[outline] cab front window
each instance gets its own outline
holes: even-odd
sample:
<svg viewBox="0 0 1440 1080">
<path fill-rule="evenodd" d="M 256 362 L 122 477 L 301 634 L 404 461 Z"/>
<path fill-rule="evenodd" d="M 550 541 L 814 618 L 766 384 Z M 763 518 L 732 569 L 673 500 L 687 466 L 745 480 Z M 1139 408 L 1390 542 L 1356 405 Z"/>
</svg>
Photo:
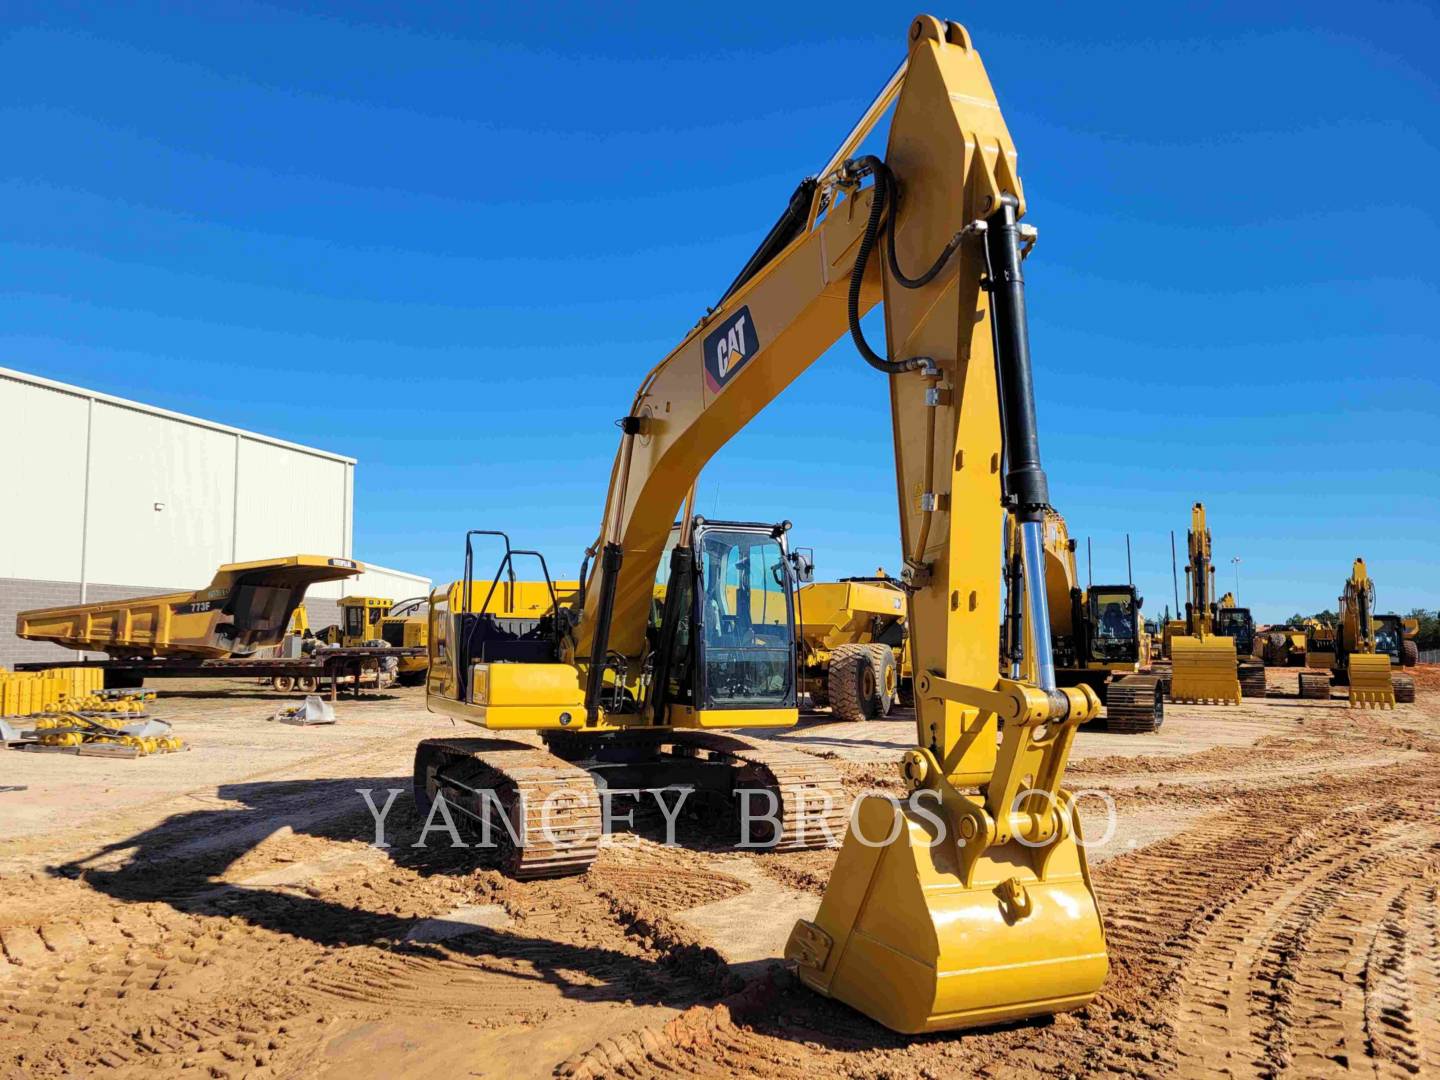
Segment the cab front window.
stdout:
<svg viewBox="0 0 1440 1080">
<path fill-rule="evenodd" d="M 782 545 L 768 533 L 715 530 L 702 534 L 697 622 L 701 629 L 704 697 L 706 708 L 745 708 L 786 707 L 794 704 L 794 649 L 789 580 Z"/>
<path fill-rule="evenodd" d="M 1092 660 L 1113 661 L 1133 659 L 1138 638 L 1136 631 L 1136 608 L 1134 596 L 1130 591 L 1104 591 L 1096 590 L 1089 595 L 1092 608 L 1093 631 L 1091 641 Z"/>
</svg>

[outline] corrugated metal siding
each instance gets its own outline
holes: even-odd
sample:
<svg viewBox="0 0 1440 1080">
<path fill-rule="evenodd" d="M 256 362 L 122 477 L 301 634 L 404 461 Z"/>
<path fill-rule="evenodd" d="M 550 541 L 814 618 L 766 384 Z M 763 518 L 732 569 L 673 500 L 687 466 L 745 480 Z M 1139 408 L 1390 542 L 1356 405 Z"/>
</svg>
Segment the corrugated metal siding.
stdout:
<svg viewBox="0 0 1440 1080">
<path fill-rule="evenodd" d="M 89 581 L 155 583 L 192 582 L 195 588 L 209 580 L 219 562 L 230 561 L 235 516 L 235 436 L 98 401 L 93 412 L 86 573 Z"/>
<path fill-rule="evenodd" d="M 141 590 L 205 584 L 221 563 L 297 553 L 350 556 L 353 459 L 6 369 L 0 367 L 0 461 L 5 463 L 6 484 L 0 490 L 0 515 L 11 527 L 0 530 L 0 578 L 68 582 L 127 582 Z M 327 595 L 340 596 L 339 586 L 330 585 Z"/>
<path fill-rule="evenodd" d="M 243 438 L 239 442 L 237 525 L 235 532 L 236 559 L 241 561 L 285 554 L 308 553 L 349 557 L 347 512 L 350 476 L 346 462 L 304 454 Z M 317 595 L 340 595 L 334 585 L 317 587 Z"/>
<path fill-rule="evenodd" d="M 0 474 L 6 479 L 0 491 L 0 517 L 6 524 L 0 531 L 0 578 L 27 578 L 50 581 L 78 580 L 80 574 L 88 402 L 74 396 L 0 377 Z"/>
<path fill-rule="evenodd" d="M 352 557 L 354 459 L 0 368 L 0 520 L 7 526 L 0 530 L 0 662 L 68 655 L 57 647 L 19 641 L 13 637 L 14 612 L 30 608 L 138 595 L 203 587 L 221 563 L 299 553 Z M 388 596 L 397 601 L 429 593 L 428 579 L 376 566 L 358 580 L 321 584 L 312 591 L 312 604 L 325 624 L 336 621 L 335 601 L 342 595 Z"/>
</svg>

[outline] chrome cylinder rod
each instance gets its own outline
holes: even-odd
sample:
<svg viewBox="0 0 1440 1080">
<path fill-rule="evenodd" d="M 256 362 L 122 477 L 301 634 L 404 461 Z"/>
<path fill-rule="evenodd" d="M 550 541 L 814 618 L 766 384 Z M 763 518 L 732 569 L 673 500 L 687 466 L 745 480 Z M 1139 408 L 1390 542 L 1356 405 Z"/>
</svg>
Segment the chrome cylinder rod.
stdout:
<svg viewBox="0 0 1440 1080">
<path fill-rule="evenodd" d="M 1043 521 L 1026 521 L 1021 523 L 1025 584 L 1025 606 L 1034 656 L 1037 683 L 1041 689 L 1050 692 L 1056 690 L 1056 682 L 1045 580 L 1045 559 L 1043 547 Z"/>
</svg>

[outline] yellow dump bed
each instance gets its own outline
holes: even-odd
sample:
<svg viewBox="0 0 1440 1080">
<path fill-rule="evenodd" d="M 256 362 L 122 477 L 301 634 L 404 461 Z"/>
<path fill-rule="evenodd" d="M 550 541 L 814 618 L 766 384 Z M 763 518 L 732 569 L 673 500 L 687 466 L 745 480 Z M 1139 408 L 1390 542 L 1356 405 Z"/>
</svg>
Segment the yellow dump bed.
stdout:
<svg viewBox="0 0 1440 1080">
<path fill-rule="evenodd" d="M 365 568 L 355 560 L 313 555 L 295 555 L 220 566 L 209 585 L 194 591 L 19 612 L 16 619 L 16 636 L 26 639 L 48 641 L 72 649 L 103 652 L 118 658 L 186 657 L 191 658 L 221 658 L 246 655 L 281 642 L 294 612 L 311 584 L 355 576 Z"/>
<path fill-rule="evenodd" d="M 796 616 L 798 633 L 811 646 L 833 649 L 841 644 L 870 641 L 875 618 L 900 619 L 906 615 L 905 594 L 897 588 L 883 584 L 857 581 L 847 582 L 812 582 L 799 589 Z"/>
</svg>

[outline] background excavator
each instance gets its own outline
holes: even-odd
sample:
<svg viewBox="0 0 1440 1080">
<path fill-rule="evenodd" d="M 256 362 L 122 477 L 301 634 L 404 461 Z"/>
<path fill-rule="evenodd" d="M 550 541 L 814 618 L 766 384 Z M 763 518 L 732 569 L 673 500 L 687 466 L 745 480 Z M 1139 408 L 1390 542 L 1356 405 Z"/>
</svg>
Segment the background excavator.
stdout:
<svg viewBox="0 0 1440 1080">
<path fill-rule="evenodd" d="M 795 570 L 786 547 L 787 524 L 709 522 L 693 513 L 694 484 L 708 459 L 848 330 L 863 359 L 888 378 L 908 622 L 915 675 L 917 743 L 901 760 L 909 798 L 866 797 L 857 804 L 817 915 L 796 925 L 785 951 L 805 983 L 904 1033 L 944 1030 L 1078 1008 L 1091 999 L 1109 971 L 1103 928 L 1064 774 L 1077 726 L 1100 712 L 1090 687 L 1056 687 L 1044 575 L 1043 523 L 1049 500 L 1034 407 L 1022 260 L 1034 244 L 1012 142 L 980 58 L 965 28 L 922 15 L 909 26 L 906 59 L 828 163 L 798 186 L 782 216 L 714 308 L 645 378 L 624 418 L 598 538 L 582 566 L 578 604 L 564 606 L 551 588 L 548 609 L 533 620 L 502 619 L 469 595 L 431 597 L 429 708 L 490 730 L 538 729 L 547 747 L 490 739 L 427 740 L 417 751 L 414 782 L 422 815 L 444 802 L 481 824 L 499 806 L 503 865 L 522 877 L 584 870 L 601 838 L 597 785 L 683 786 L 718 799 L 758 789 L 774 798 L 769 844 L 802 847 L 847 816 L 830 764 L 742 731 L 796 723 Z M 1002 602 L 1034 642 L 1036 681 L 997 675 Z M 1002 588 L 1002 526 L 1006 513 L 1019 520 L 1024 589 Z M 860 317 L 883 298 L 886 348 L 878 352 L 863 336 Z M 856 153 L 893 105 L 885 159 Z"/>
<path fill-rule="evenodd" d="M 1185 606 L 1184 632 L 1171 634 L 1169 652 L 1172 665 L 1171 697 L 1173 701 L 1205 704 L 1239 704 L 1241 697 L 1240 663 L 1234 638 L 1219 633 L 1216 626 L 1218 605 L 1212 598 L 1215 594 L 1211 536 L 1203 504 L 1193 504 L 1191 525 L 1188 535 L 1188 560 L 1186 566 L 1187 598 Z M 1259 664 L 1262 687 L 1264 677 L 1263 664 Z"/>
<path fill-rule="evenodd" d="M 1142 670 L 1149 656 L 1141 610 L 1142 602 L 1133 584 L 1080 587 L 1075 554 L 1076 542 L 1068 536 L 1066 521 L 1052 509 L 1044 517 L 1044 549 L 1053 659 L 1059 685 L 1089 685 L 1106 705 L 1106 728 L 1117 733 L 1141 733 L 1159 730 L 1164 720 L 1164 691 L 1160 678 Z M 1033 666 L 1033 643 L 1016 641 L 1011 626 L 1005 626 L 1002 666 L 1019 662 L 1029 674 Z M 1012 519 L 1007 530 L 1007 564 L 1013 589 L 1022 579 L 1018 522 Z"/>
<path fill-rule="evenodd" d="M 1309 671 L 1300 674 L 1301 697 L 1328 698 L 1331 678 L 1348 688 L 1348 703 L 1353 707 L 1393 707 L 1398 702 L 1414 702 L 1414 686 L 1412 677 L 1392 675 L 1392 668 L 1403 662 L 1402 642 L 1407 628 L 1399 617 L 1375 615 L 1375 588 L 1363 558 L 1356 558 L 1338 603 L 1337 626 L 1311 631 L 1315 648 L 1306 655 L 1309 667 L 1329 667 L 1329 673 Z"/>
<path fill-rule="evenodd" d="M 1264 698 L 1266 693 L 1265 672 L 1265 659 L 1257 654 L 1257 638 L 1253 616 L 1249 608 L 1237 606 L 1235 595 L 1228 590 L 1220 599 L 1215 610 L 1214 633 L 1234 639 L 1237 656 L 1237 672 L 1243 698 Z"/>
</svg>

